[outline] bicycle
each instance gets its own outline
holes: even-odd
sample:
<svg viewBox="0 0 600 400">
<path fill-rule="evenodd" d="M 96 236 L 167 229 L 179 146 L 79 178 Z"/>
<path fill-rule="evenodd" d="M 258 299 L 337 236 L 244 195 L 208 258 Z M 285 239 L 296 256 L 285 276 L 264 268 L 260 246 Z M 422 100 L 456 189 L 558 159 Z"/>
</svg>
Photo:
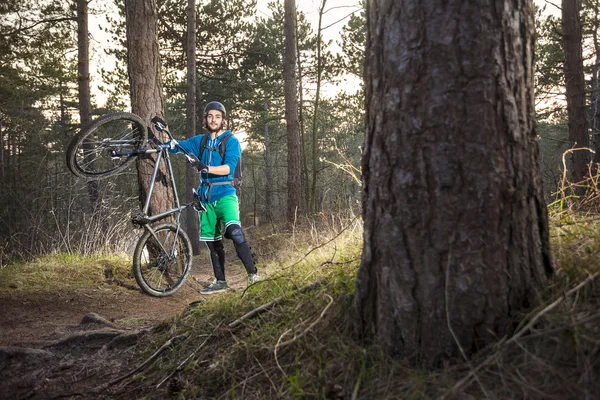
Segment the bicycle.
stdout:
<svg viewBox="0 0 600 400">
<path fill-rule="evenodd" d="M 67 150 L 67 165 L 70 171 L 77 176 L 90 180 L 101 179 L 115 174 L 123 170 L 137 157 L 152 154 L 157 154 L 148 195 L 141 211 L 133 214 L 131 220 L 133 224 L 144 228 L 144 232 L 137 242 L 133 256 L 133 274 L 140 288 L 146 293 L 153 296 L 162 297 L 171 295 L 182 287 L 190 272 L 192 259 L 192 247 L 189 237 L 181 227 L 180 218 L 183 210 L 191 206 L 198 212 L 206 211 L 194 190 L 194 201 L 186 204 L 180 204 L 168 149 L 173 146 L 178 148 L 184 155 L 189 163 L 197 161 L 195 157 L 180 146 L 168 130 L 163 121 L 155 117 L 152 122 L 157 130 L 166 134 L 170 142 L 161 142 L 150 132 L 151 137 L 148 138 L 149 129 L 143 120 L 135 114 L 124 112 L 118 112 L 101 116 L 82 129 L 71 141 Z M 167 164 L 171 185 L 174 195 L 174 207 L 149 217 L 148 212 L 160 163 L 163 157 Z M 174 222 L 167 222 L 154 226 L 150 224 L 175 214 Z"/>
</svg>

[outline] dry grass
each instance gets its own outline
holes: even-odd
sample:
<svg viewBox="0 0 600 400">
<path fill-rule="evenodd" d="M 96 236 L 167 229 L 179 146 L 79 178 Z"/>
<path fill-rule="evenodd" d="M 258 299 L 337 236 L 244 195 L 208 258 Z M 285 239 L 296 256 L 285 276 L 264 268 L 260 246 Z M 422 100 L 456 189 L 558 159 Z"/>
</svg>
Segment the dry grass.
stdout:
<svg viewBox="0 0 600 400">
<path fill-rule="evenodd" d="M 33 293 L 45 291 L 51 289 L 69 289 L 83 287 L 90 287 L 110 279 L 134 282 L 131 272 L 131 261 L 124 256 L 111 255 L 77 256 L 62 253 L 43 256 L 28 262 L 14 262 L 0 269 L 0 290 L 9 289 L 13 292 Z"/>
<path fill-rule="evenodd" d="M 468 364 L 459 361 L 445 369 L 432 371 L 416 368 L 404 360 L 391 359 L 376 346 L 364 347 L 352 338 L 351 331 L 354 282 L 361 251 L 361 227 L 357 220 L 346 220 L 335 229 L 322 221 L 305 229 L 278 233 L 264 240 L 279 250 L 264 257 L 275 260 L 263 265 L 271 276 L 240 295 L 228 294 L 209 299 L 186 311 L 181 318 L 164 324 L 146 345 L 144 354 L 147 358 L 170 338 L 187 336 L 130 379 L 126 379 L 110 388 L 115 397 L 148 397 L 276 399 L 309 398 L 338 399 L 589 399 L 600 397 L 600 292 L 598 285 L 599 261 L 594 257 L 600 245 L 600 232 L 594 220 L 567 219 L 562 215 L 552 221 L 552 242 L 560 272 L 548 290 L 546 302 L 523 317 L 515 335 L 475 355 Z M 268 311 L 233 328 L 227 326 L 244 314 L 277 298 Z M 315 281 L 320 282 L 314 289 L 300 292 L 296 289 Z M 255 232 L 254 244 L 260 236 L 260 232 Z"/>
<path fill-rule="evenodd" d="M 516 333 L 472 357 L 469 364 L 459 361 L 441 370 L 418 369 L 404 360 L 392 359 L 376 346 L 365 347 L 351 337 L 354 282 L 360 261 L 362 227 L 359 219 L 351 217 L 344 219 L 322 216 L 315 221 L 305 221 L 289 230 L 273 232 L 271 226 L 251 233 L 251 242 L 259 253 L 259 265 L 267 278 L 242 293 L 231 293 L 210 297 L 190 308 L 180 316 L 157 327 L 138 348 L 131 376 L 122 375 L 108 386 L 110 398 L 196 398 L 293 399 L 297 398 L 358 399 L 600 399 L 600 258 L 600 220 L 591 215 L 564 211 L 574 208 L 567 199 L 564 210 L 552 214 L 550 229 L 553 252 L 558 271 L 546 294 L 545 302 L 521 317 Z M 0 289 L 20 285 L 28 290 L 44 290 L 45 285 L 85 285 L 106 279 L 106 273 L 129 275 L 130 263 L 126 259 L 105 257 L 96 259 L 54 255 L 26 264 L 14 264 L 0 270 Z M 269 302 L 268 311 L 231 326 L 243 315 Z M 299 290 L 314 282 L 319 283 L 304 290 Z"/>
</svg>

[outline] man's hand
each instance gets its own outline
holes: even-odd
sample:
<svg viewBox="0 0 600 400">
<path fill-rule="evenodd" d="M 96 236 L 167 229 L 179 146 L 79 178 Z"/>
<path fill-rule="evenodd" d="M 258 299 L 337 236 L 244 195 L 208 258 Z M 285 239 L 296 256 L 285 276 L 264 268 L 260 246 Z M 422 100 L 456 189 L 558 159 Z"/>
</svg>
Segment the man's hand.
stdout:
<svg viewBox="0 0 600 400">
<path fill-rule="evenodd" d="M 192 167 L 196 168 L 199 172 L 208 172 L 208 166 L 202 162 L 200 161 L 195 161 L 191 163 Z"/>
<path fill-rule="evenodd" d="M 177 140 L 173 139 L 165 143 L 170 149 L 174 149 L 178 143 Z"/>
</svg>

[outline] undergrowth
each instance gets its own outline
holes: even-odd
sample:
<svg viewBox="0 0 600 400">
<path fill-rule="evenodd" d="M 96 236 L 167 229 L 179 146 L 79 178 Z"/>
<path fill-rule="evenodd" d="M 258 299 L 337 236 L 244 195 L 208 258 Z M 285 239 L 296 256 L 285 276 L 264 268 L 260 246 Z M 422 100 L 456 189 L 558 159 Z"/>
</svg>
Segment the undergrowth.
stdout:
<svg viewBox="0 0 600 400">
<path fill-rule="evenodd" d="M 81 256 L 64 253 L 57 253 L 39 257 L 32 261 L 24 262 L 13 262 L 0 269 L 0 291 L 5 292 L 9 288 L 11 293 L 18 292 L 32 294 L 50 290 L 60 290 L 91 286 L 111 279 L 132 280 L 131 267 L 131 262 L 127 257 L 116 255 Z"/>
<path fill-rule="evenodd" d="M 362 229 L 357 219 L 330 230 L 309 229 L 305 237 L 297 232 L 260 238 L 260 232 L 254 232 L 253 242 L 259 249 L 261 239 L 277 247 L 273 254 L 262 254 L 267 278 L 242 293 L 229 293 L 208 298 L 190 307 L 180 317 L 159 325 L 145 342 L 139 344 L 140 360 L 152 360 L 131 378 L 116 381 L 108 388 L 116 397 L 158 399 L 169 397 L 225 399 L 358 399 L 587 399 L 600 398 L 600 291 L 598 287 L 600 232 L 596 219 L 561 216 L 551 220 L 552 247 L 558 272 L 549 286 L 545 302 L 524 316 L 513 336 L 501 339 L 497 344 L 476 354 L 467 362 L 459 360 L 441 370 L 425 370 L 411 365 L 405 360 L 393 359 L 375 345 L 366 346 L 354 340 L 352 332 L 354 282 L 360 261 Z M 263 312 L 244 318 L 245 314 L 263 306 Z"/>
<path fill-rule="evenodd" d="M 431 370 L 416 367 L 405 360 L 391 358 L 376 345 L 365 346 L 352 336 L 354 284 L 362 250 L 362 227 L 359 219 L 321 218 L 320 223 L 308 222 L 291 230 L 277 230 L 273 227 L 248 231 L 263 279 L 245 290 L 206 297 L 191 305 L 179 316 L 157 326 L 139 342 L 129 366 L 102 388 L 110 398 L 183 399 L 559 399 L 600 399 L 600 291 L 598 285 L 600 270 L 600 219 L 593 214 L 567 212 L 552 210 L 550 228 L 551 246 L 557 272 L 549 284 L 543 303 L 522 316 L 513 335 L 474 355 L 468 362 L 457 360 L 443 369 Z M 54 255 L 41 258 L 32 263 L 12 264 L 0 269 L 0 288 L 43 290 L 49 285 L 83 285 L 106 279 L 108 274 L 119 278 L 130 274 L 130 260 L 118 257 L 81 257 Z"/>
</svg>

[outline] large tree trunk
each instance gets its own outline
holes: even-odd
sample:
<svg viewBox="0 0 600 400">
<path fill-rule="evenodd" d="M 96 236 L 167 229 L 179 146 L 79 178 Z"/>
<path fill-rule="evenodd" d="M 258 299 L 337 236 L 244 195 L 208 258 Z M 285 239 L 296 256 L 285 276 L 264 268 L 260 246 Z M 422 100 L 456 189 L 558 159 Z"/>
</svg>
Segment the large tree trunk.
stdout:
<svg viewBox="0 0 600 400">
<path fill-rule="evenodd" d="M 285 44 L 284 67 L 285 112 L 287 131 L 288 156 L 287 177 L 288 194 L 287 199 L 287 221 L 291 223 L 294 221 L 296 213 L 300 205 L 300 134 L 299 129 L 296 72 L 296 9 L 295 0 L 284 0 L 285 16 Z"/>
<path fill-rule="evenodd" d="M 159 53 L 157 34 L 157 20 L 156 3 L 152 0 L 125 0 L 128 67 L 132 112 L 143 118 L 150 127 L 151 117 L 158 116 L 164 119 L 164 100 L 162 92 L 162 83 L 160 74 Z M 169 209 L 173 206 L 173 194 L 171 189 L 166 165 L 163 163 L 157 176 L 152 199 L 150 204 L 149 213 L 152 214 Z M 147 157 L 137 159 L 138 180 L 140 189 L 140 200 L 143 204 L 147 197 L 154 165 L 155 157 Z"/>
<path fill-rule="evenodd" d="M 552 269 L 549 249 L 547 209 L 543 198 L 534 117 L 533 68 L 534 46 L 534 19 L 531 1 L 498 2 L 491 0 L 477 2 L 420 0 L 374 1 L 367 2 L 366 101 L 367 128 L 363 158 L 363 180 L 364 249 L 355 290 L 355 332 L 360 338 L 383 345 L 392 355 L 409 358 L 433 366 L 460 354 L 457 344 L 468 354 L 510 333 L 519 310 L 535 305 Z"/>
<path fill-rule="evenodd" d="M 562 0 L 562 9 L 563 45 L 565 57 L 564 69 L 567 103 L 569 134 L 569 140 L 571 147 L 581 148 L 589 146 L 585 109 L 585 85 L 582 56 L 582 38 L 580 16 L 580 0 Z M 570 178 L 573 183 L 581 182 L 586 176 L 590 159 L 590 153 L 586 150 L 580 150 L 572 153 L 572 161 Z"/>
<path fill-rule="evenodd" d="M 186 46 L 187 60 L 187 87 L 186 110 L 186 133 L 188 138 L 195 136 L 196 132 L 196 38 L 196 23 L 195 0 L 188 0 L 187 11 L 187 42 Z M 194 255 L 200 254 L 199 228 L 198 214 L 191 206 L 186 211 L 186 230 L 192 242 L 192 250 Z M 186 169 L 186 195 L 187 201 L 192 201 L 194 195 L 193 190 L 198 184 L 198 176 L 189 165 Z"/>
</svg>

